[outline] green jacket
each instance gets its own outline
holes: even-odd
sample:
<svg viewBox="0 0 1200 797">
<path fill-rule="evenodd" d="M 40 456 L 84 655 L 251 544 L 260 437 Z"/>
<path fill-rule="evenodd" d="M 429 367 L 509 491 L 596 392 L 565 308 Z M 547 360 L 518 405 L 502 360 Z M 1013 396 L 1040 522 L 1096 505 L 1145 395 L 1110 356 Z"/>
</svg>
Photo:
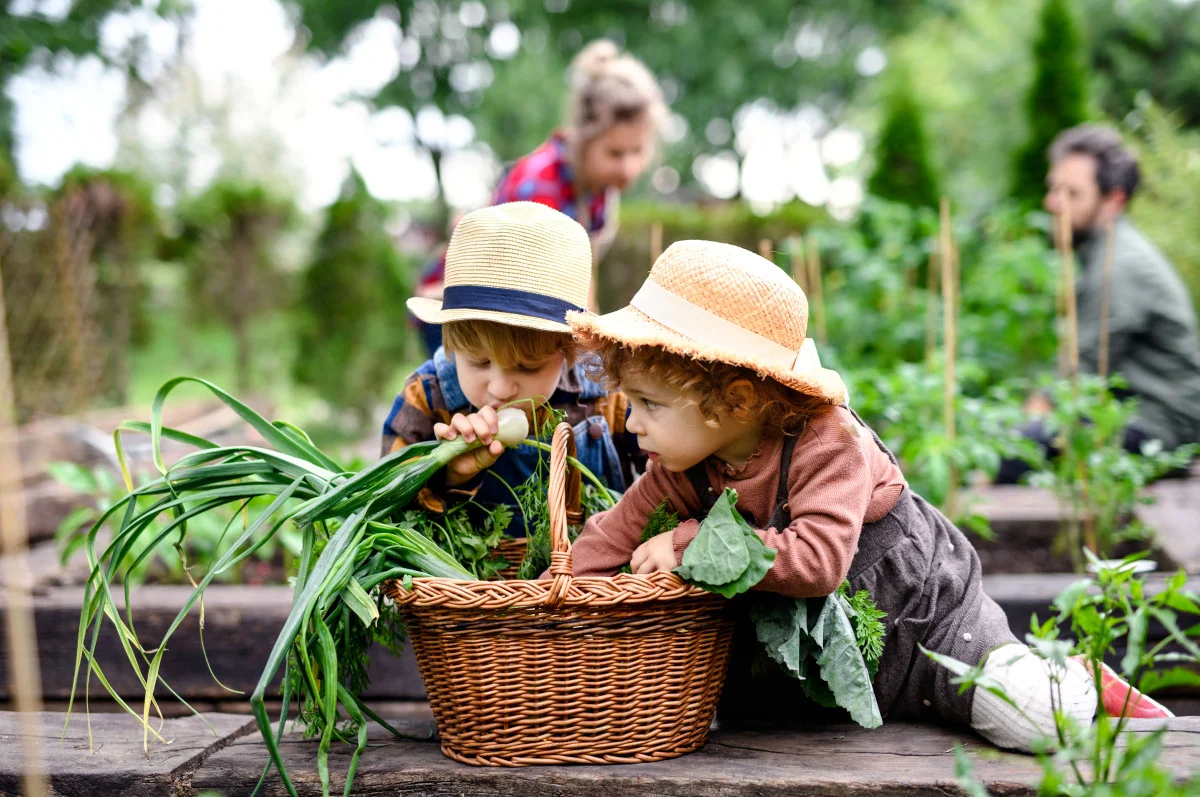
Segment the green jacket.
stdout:
<svg viewBox="0 0 1200 797">
<path fill-rule="evenodd" d="M 1200 348 L 1195 311 L 1185 285 L 1165 257 L 1124 216 L 1115 224 L 1109 320 L 1109 372 L 1122 375 L 1128 382 L 1130 392 L 1140 400 L 1137 426 L 1169 448 L 1200 440 Z M 1076 288 L 1079 332 L 1080 370 L 1086 373 L 1098 372 L 1102 291 L 1106 236 L 1101 232 L 1079 248 L 1080 273 Z"/>
</svg>

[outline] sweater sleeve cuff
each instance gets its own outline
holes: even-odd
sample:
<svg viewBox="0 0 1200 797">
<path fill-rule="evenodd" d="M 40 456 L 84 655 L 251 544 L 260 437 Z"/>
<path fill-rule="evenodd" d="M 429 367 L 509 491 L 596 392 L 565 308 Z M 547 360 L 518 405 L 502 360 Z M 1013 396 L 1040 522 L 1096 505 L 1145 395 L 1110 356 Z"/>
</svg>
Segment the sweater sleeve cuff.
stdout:
<svg viewBox="0 0 1200 797">
<path fill-rule="evenodd" d="M 673 541 L 674 551 L 677 563 L 682 563 L 683 554 L 686 548 L 696 536 L 699 530 L 700 522 L 695 519 L 688 519 L 680 523 L 673 531 Z"/>
</svg>

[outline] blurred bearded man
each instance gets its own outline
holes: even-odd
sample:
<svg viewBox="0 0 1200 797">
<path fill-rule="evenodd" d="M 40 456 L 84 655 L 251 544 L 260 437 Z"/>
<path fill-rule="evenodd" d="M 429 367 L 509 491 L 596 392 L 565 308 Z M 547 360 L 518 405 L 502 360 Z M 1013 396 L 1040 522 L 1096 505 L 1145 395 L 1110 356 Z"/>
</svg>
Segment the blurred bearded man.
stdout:
<svg viewBox="0 0 1200 797">
<path fill-rule="evenodd" d="M 1056 217 L 1067 211 L 1078 264 L 1076 286 L 1080 372 L 1098 374 L 1101 344 L 1101 316 L 1107 230 L 1113 228 L 1112 269 L 1108 303 L 1108 372 L 1123 376 L 1129 385 L 1122 394 L 1139 399 L 1139 411 L 1125 433 L 1125 448 L 1137 452 L 1146 441 L 1157 439 L 1168 449 L 1200 440 L 1200 344 L 1193 302 L 1182 280 L 1166 258 L 1131 222 L 1125 212 L 1139 184 L 1140 173 L 1136 157 L 1124 146 L 1117 132 L 1105 126 L 1085 124 L 1061 132 L 1049 150 L 1050 166 L 1044 208 Z M 1029 468 L 1018 462 L 1004 462 L 997 482 L 1013 483 Z M 1053 453 L 1048 437 L 1036 422 L 1025 431 Z"/>
</svg>

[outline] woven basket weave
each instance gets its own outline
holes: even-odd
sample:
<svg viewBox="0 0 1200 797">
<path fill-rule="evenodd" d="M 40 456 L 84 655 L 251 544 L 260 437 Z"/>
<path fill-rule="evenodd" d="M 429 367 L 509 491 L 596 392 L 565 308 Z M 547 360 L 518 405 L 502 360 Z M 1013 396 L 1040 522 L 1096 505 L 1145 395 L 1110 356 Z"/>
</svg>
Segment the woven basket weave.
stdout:
<svg viewBox="0 0 1200 797">
<path fill-rule="evenodd" d="M 414 579 L 409 590 L 392 581 L 387 588 L 403 615 L 441 737 L 444 755 L 467 764 L 498 766 L 577 763 L 641 763 L 676 757 L 704 745 L 727 669 L 733 625 L 723 599 L 686 584 L 671 573 L 593 578 L 573 578 L 565 508 L 565 478 L 570 427 L 563 423 L 554 432 L 548 500 L 553 544 L 550 578 L 536 581 L 463 581 L 435 578 Z"/>
</svg>

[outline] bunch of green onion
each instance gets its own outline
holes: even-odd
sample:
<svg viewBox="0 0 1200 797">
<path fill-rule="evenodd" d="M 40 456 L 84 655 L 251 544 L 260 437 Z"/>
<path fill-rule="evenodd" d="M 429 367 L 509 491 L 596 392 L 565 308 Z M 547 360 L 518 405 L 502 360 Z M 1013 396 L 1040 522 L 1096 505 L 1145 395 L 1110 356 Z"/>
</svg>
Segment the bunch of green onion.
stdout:
<svg viewBox="0 0 1200 797">
<path fill-rule="evenodd" d="M 129 494 L 106 511 L 89 530 L 84 546 L 91 569 L 85 590 L 77 641 L 76 682 L 82 662 L 121 707 L 141 721 L 146 749 L 151 735 L 164 742 L 149 722 L 152 709 L 161 717 L 153 692 L 159 684 L 187 705 L 159 674 L 161 660 L 172 635 L 198 603 L 203 627 L 203 593 L 214 577 L 253 554 L 288 522 L 301 527 L 303 544 L 291 611 L 249 701 L 273 762 L 289 794 L 297 795 L 278 748 L 293 697 L 308 722 L 308 730 L 321 736 L 317 763 L 323 794 L 329 794 L 328 751 L 334 738 L 357 745 L 346 776 L 344 793 L 348 795 L 359 757 L 366 745 L 368 717 L 399 735 L 362 702 L 360 695 L 365 682 L 365 651 L 372 638 L 365 630 L 378 623 L 383 600 L 378 588 L 384 580 L 408 577 L 475 578 L 451 556 L 418 531 L 389 522 L 446 463 L 477 445 L 462 439 L 418 443 L 399 450 L 357 472 L 348 471 L 316 447 L 302 430 L 284 422 L 270 422 L 212 383 L 184 376 L 165 383 L 154 399 L 150 423 L 126 421 L 113 434 Z M 188 520 L 223 505 L 244 509 L 253 498 L 273 496 L 270 506 L 243 525 L 229 548 L 210 564 L 160 641 L 145 645 L 134 630 L 129 580 L 122 578 L 121 567 L 133 545 L 153 535 L 140 557 L 148 556 L 161 541 L 184 541 Z M 161 425 L 163 404 L 171 391 L 187 381 L 203 385 L 247 422 L 271 447 L 223 446 Z M 112 688 L 94 654 L 106 617 L 116 631 L 124 651 L 146 692 L 140 712 L 128 705 Z M 134 488 L 127 469 L 120 436 L 125 431 L 148 432 L 160 477 Z M 501 410 L 498 439 L 511 448 L 525 441 L 529 423 L 521 410 Z M 264 707 L 265 691 L 282 666 L 284 670 L 283 705 L 275 732 Z M 160 453 L 164 437 L 196 448 L 167 468 Z M 97 552 L 98 532 L 112 521 L 118 525 L 106 547 Z M 117 580 L 124 580 L 124 617 L 112 594 Z M 138 566 L 140 558 L 125 566 L 125 572 Z"/>
</svg>

